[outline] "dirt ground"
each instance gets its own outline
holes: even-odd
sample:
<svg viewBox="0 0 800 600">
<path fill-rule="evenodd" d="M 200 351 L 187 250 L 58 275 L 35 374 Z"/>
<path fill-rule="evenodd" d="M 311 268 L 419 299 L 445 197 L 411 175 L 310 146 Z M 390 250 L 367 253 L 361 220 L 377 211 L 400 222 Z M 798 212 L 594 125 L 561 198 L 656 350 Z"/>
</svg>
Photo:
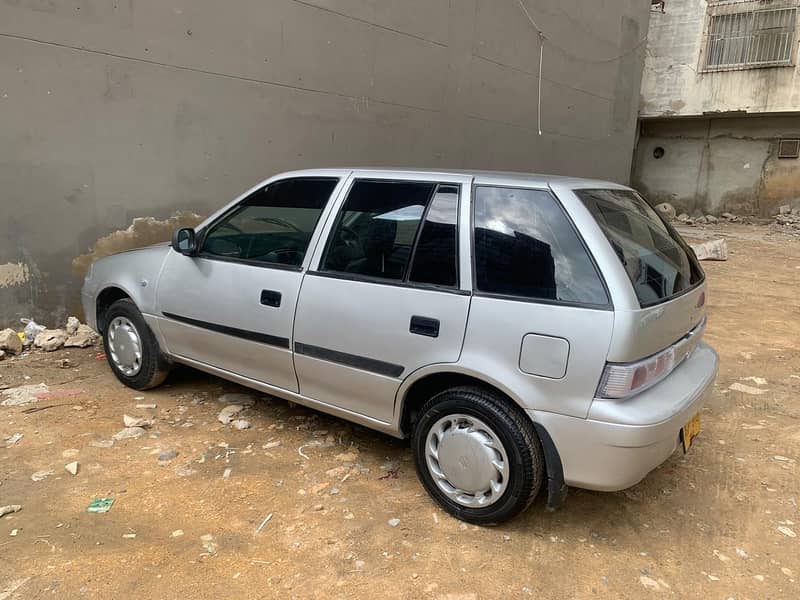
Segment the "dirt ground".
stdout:
<svg viewBox="0 0 800 600">
<path fill-rule="evenodd" d="M 497 528 L 478 528 L 452 519 L 435 506 L 418 483 L 407 444 L 318 413 L 263 396 L 242 414 L 253 426 L 241 431 L 217 422 L 220 394 L 247 390 L 189 369 L 178 369 L 165 386 L 141 395 L 119 384 L 95 349 L 34 353 L 0 362 L 0 386 L 47 383 L 52 396 L 24 406 L 0 407 L 0 440 L 19 432 L 25 437 L 0 451 L 0 504 L 22 504 L 22 511 L 0 518 L 0 598 L 392 598 L 630 598 L 797 599 L 800 595 L 800 471 L 800 241 L 755 226 L 729 225 L 717 228 L 684 230 L 688 238 L 726 236 L 731 253 L 729 262 L 703 263 L 708 275 L 710 324 L 705 338 L 721 353 L 721 369 L 713 397 L 702 413 L 703 431 L 688 455 L 677 454 L 633 489 L 614 494 L 571 490 L 565 508 L 548 513 L 541 498 L 522 517 Z M 123 414 L 154 417 L 155 423 L 145 436 L 99 447 L 122 427 Z M 116 498 L 110 512 L 87 514 L 87 505 L 96 497 Z M 728 390 L 736 381 L 762 394 Z M 159 452 L 177 450 L 177 458 L 159 462 Z M 74 477 L 63 467 L 76 459 L 80 466 Z M 33 482 L 31 474 L 52 469 L 53 474 Z M 139 403 L 156 403 L 157 409 L 136 409 Z M 72 363 L 67 369 L 57 365 L 65 357 Z M 26 415 L 25 408 L 51 406 Z"/>
</svg>

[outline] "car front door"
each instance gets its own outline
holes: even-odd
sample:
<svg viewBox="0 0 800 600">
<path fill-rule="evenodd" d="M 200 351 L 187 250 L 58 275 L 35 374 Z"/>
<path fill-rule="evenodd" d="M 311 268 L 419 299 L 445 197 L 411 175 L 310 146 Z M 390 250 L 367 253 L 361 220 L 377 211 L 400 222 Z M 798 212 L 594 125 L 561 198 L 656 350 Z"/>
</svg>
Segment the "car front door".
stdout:
<svg viewBox="0 0 800 600">
<path fill-rule="evenodd" d="M 240 375 L 294 392 L 299 391 L 291 351 L 293 318 L 304 270 L 308 264 L 312 248 L 319 236 L 317 224 L 323 222 L 327 205 L 339 181 L 336 177 L 300 177 L 274 181 L 258 189 L 237 203 L 198 233 L 198 253 L 193 257 L 170 251 L 158 282 L 157 299 L 161 315 L 159 326 L 170 354 Z"/>
<path fill-rule="evenodd" d="M 469 239 L 459 229 L 468 225 L 467 201 L 471 180 L 467 177 L 438 177 L 428 174 L 398 174 L 352 173 L 336 213 L 326 226 L 325 243 L 319 243 L 303 283 L 295 324 L 295 365 L 302 395 L 388 424 L 393 419 L 395 396 L 402 379 L 417 369 L 430 364 L 457 362 L 461 351 L 471 296 L 470 291 L 462 286 L 459 243 Z"/>
</svg>

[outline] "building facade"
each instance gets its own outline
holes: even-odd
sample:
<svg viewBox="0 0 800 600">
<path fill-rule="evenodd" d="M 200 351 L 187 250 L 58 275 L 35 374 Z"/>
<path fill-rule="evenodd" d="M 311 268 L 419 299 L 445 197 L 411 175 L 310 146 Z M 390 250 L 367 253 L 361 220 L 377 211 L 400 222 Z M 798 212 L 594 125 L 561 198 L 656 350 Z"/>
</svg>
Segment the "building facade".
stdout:
<svg viewBox="0 0 800 600">
<path fill-rule="evenodd" d="M 52 325 L 79 308 L 79 287 L 85 270 L 95 256 L 168 238 L 170 228 L 197 217 L 173 216 L 179 210 L 205 215 L 267 176 L 284 170 L 345 164 L 521 170 L 601 177 L 624 182 L 629 179 L 649 8 L 642 0 L 608 0 L 590 11 L 578 0 L 463 0 L 272 0 L 254 1 L 67 0 L 55 2 L 16 0 L 0 2 L 0 184 L 0 323 L 16 323 L 19 317 L 32 316 Z M 538 67 L 544 38 L 542 79 Z"/>
<path fill-rule="evenodd" d="M 772 215 L 783 205 L 800 206 L 800 71 L 798 65 L 798 0 L 667 0 L 663 12 L 652 12 L 642 88 L 639 135 L 631 179 L 654 203 L 668 201 L 687 214 L 732 212 L 742 214 Z"/>
</svg>

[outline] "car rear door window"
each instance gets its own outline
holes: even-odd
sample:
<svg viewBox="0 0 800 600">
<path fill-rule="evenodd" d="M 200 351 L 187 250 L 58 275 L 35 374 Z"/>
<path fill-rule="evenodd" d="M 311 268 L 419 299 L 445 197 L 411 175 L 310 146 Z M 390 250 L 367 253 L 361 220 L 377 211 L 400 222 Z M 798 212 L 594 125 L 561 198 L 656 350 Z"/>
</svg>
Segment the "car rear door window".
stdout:
<svg viewBox="0 0 800 600">
<path fill-rule="evenodd" d="M 556 199 L 549 191 L 529 189 L 480 186 L 476 188 L 474 210 L 474 244 L 476 287 L 479 292 L 544 301 L 606 307 L 610 302 L 599 274 L 584 245 Z"/>
<path fill-rule="evenodd" d="M 374 278 L 402 281 L 406 279 L 407 271 L 419 227 L 436 186 L 434 182 L 410 182 L 359 180 L 354 182 L 331 232 L 326 253 L 321 270 L 339 272 Z"/>
<path fill-rule="evenodd" d="M 409 280 L 413 282 L 448 287 L 458 286 L 457 253 L 458 239 L 457 232 L 459 187 L 454 185 L 442 185 L 438 186 L 430 205 L 413 255 L 413 261 Z"/>
<path fill-rule="evenodd" d="M 338 180 L 334 178 L 297 178 L 275 182 L 255 192 L 210 227 L 204 237 L 201 254 L 205 256 L 292 267 L 299 267 L 302 263 L 320 216 Z"/>
</svg>

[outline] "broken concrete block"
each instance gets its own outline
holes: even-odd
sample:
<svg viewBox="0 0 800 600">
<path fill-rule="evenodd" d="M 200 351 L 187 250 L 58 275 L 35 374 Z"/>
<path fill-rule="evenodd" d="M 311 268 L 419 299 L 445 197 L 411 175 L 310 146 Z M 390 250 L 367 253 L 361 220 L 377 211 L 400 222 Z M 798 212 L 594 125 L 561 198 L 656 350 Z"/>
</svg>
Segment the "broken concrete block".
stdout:
<svg viewBox="0 0 800 600">
<path fill-rule="evenodd" d="M 65 329 L 68 335 L 70 336 L 74 335 L 77 331 L 80 325 L 79 319 L 73 316 L 68 317 Z"/>
<path fill-rule="evenodd" d="M 675 219 L 676 215 L 676 210 L 672 204 L 666 202 L 656 205 L 655 208 L 661 215 L 664 219 L 670 220 Z"/>
<path fill-rule="evenodd" d="M 153 426 L 154 421 L 150 419 L 146 419 L 142 417 L 132 416 L 125 414 L 123 417 L 123 422 L 126 428 L 145 428 Z"/>
<path fill-rule="evenodd" d="M 231 423 L 237 414 L 244 410 L 244 406 L 232 404 L 227 406 L 221 410 L 218 416 L 218 421 L 226 425 Z"/>
<path fill-rule="evenodd" d="M 79 464 L 76 460 L 72 462 L 65 465 L 65 470 L 69 473 L 73 475 L 77 475 L 79 466 Z"/>
<path fill-rule="evenodd" d="M 73 347 L 84 348 L 92 345 L 99 339 L 99 335 L 87 325 L 83 324 L 79 324 L 74 334 L 71 334 L 67 339 L 64 344 L 65 347 Z"/>
<path fill-rule="evenodd" d="M 126 427 L 118 432 L 112 436 L 112 439 L 117 441 L 127 439 L 134 439 L 140 437 L 146 433 L 145 429 L 141 427 Z"/>
<path fill-rule="evenodd" d="M 707 260 L 726 261 L 728 258 L 728 254 L 727 243 L 725 239 L 719 239 L 717 240 L 713 240 L 699 244 L 692 244 L 691 246 L 696 255 L 699 260 Z"/>
<path fill-rule="evenodd" d="M 14 354 L 18 354 L 22 352 L 23 348 L 23 344 L 16 331 L 12 329 L 8 328 L 0 331 L 0 350 L 4 350 Z"/>
<path fill-rule="evenodd" d="M 57 350 L 63 347 L 68 337 L 66 332 L 61 329 L 45 329 L 36 335 L 34 341 L 34 345 L 48 352 Z"/>
</svg>

